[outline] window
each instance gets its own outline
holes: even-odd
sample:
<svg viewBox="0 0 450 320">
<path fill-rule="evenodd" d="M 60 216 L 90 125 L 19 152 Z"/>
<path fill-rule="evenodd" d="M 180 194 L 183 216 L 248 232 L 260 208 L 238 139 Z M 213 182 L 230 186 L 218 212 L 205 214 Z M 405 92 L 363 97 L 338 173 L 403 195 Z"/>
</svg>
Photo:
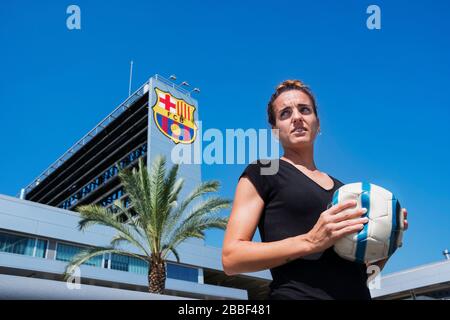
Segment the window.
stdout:
<svg viewBox="0 0 450 320">
<path fill-rule="evenodd" d="M 167 266 L 167 277 L 169 278 L 188 281 L 194 282 L 198 282 L 198 269 L 196 268 L 189 267 L 168 263 Z"/>
<path fill-rule="evenodd" d="M 0 233 L 0 252 L 5 252 L 9 253 L 25 255 L 34 257 L 45 258 L 46 254 L 47 245 L 47 241 L 45 240 L 33 238 L 17 235 L 5 233 Z"/>
<path fill-rule="evenodd" d="M 133 257 L 117 254 L 111 254 L 111 269 L 135 273 L 143 275 L 148 275 L 148 263 L 140 259 Z M 167 278 L 169 278 L 193 282 L 198 282 L 198 269 L 190 267 L 183 266 L 171 263 L 167 263 Z"/>
<path fill-rule="evenodd" d="M 35 253 L 35 257 L 44 258 L 46 257 L 47 244 L 47 240 L 37 239 Z"/>
<path fill-rule="evenodd" d="M 59 261 L 63 261 L 68 262 L 72 260 L 74 256 L 75 256 L 80 252 L 83 250 L 87 250 L 89 248 L 86 248 L 70 245 L 59 243 L 57 243 L 56 257 L 55 259 Z M 83 264 L 92 266 L 101 267 L 103 258 L 103 255 L 99 255 L 90 259 L 84 263 Z"/>
<path fill-rule="evenodd" d="M 131 272 L 139 274 L 148 275 L 148 263 L 140 259 L 133 257 L 123 255 L 115 254 L 111 254 L 111 269 L 124 271 Z"/>
</svg>

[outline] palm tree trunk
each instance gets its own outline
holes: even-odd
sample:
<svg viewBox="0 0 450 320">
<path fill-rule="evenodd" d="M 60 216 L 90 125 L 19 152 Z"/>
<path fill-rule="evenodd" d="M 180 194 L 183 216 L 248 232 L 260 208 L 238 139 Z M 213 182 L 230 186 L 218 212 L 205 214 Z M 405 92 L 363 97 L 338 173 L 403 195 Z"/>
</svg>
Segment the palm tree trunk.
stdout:
<svg viewBox="0 0 450 320">
<path fill-rule="evenodd" d="M 152 293 L 163 294 L 165 288 L 166 274 L 165 261 L 157 259 L 151 259 L 149 266 L 150 266 L 148 275 L 149 287 L 149 292 Z"/>
</svg>

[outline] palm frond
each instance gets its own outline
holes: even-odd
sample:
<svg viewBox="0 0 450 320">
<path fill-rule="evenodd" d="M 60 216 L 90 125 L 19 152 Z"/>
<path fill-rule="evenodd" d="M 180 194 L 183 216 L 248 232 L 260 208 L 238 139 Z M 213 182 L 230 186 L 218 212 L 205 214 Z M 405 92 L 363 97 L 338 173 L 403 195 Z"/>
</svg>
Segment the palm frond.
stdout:
<svg viewBox="0 0 450 320">
<path fill-rule="evenodd" d="M 144 225 L 145 227 L 150 223 L 152 218 L 152 214 L 155 209 L 152 203 L 152 194 L 150 176 L 148 171 L 144 164 L 143 158 L 139 160 L 139 171 L 134 170 L 133 175 L 138 188 L 141 192 L 143 198 L 139 199 L 143 202 L 143 212 L 139 213 L 143 215 L 144 221 Z M 150 230 L 152 234 L 154 230 Z"/>
<path fill-rule="evenodd" d="M 132 170 L 124 170 L 119 173 L 124 188 L 129 196 L 134 209 L 139 217 L 139 225 L 144 231 L 147 244 L 152 252 L 154 252 L 156 247 L 155 246 L 156 232 L 153 221 L 153 213 L 155 210 L 151 200 L 151 191 L 148 171 L 144 164 L 142 157 L 139 161 L 139 170 L 134 169 Z"/>
<path fill-rule="evenodd" d="M 216 197 L 205 200 L 200 203 L 186 215 L 184 219 L 181 219 L 184 217 L 179 215 L 172 217 L 167 223 L 165 227 L 166 231 L 164 239 L 165 244 L 168 238 L 170 238 L 172 233 L 177 231 L 172 230 L 176 230 L 176 226 L 188 223 L 190 220 L 200 218 L 206 215 L 210 215 L 220 210 L 228 208 L 231 202 L 230 200 Z"/>
<path fill-rule="evenodd" d="M 133 229 L 139 236 L 144 237 L 143 233 L 143 229 L 140 222 L 140 217 L 141 216 L 137 215 L 133 217 L 130 213 L 129 209 L 124 206 L 120 200 L 116 200 L 115 202 L 114 200 L 114 205 L 117 210 L 119 215 L 122 214 L 126 216 L 127 220 L 126 224 L 131 226 Z"/>
<path fill-rule="evenodd" d="M 89 226 L 95 224 L 103 225 L 114 229 L 118 231 L 125 238 L 131 243 L 141 250 L 147 255 L 147 251 L 142 243 L 137 239 L 136 234 L 132 233 L 129 226 L 119 221 L 119 214 L 112 215 L 106 208 L 96 205 L 91 204 L 78 207 L 77 210 L 80 213 L 81 219 L 79 222 L 79 230 L 85 230 Z"/>
<path fill-rule="evenodd" d="M 198 199 L 208 193 L 217 191 L 220 185 L 219 181 L 208 181 L 202 183 L 195 188 L 182 202 L 177 209 L 176 209 L 171 213 L 166 225 L 166 230 L 172 230 L 179 222 L 188 206 L 192 204 L 194 200 Z"/>
<path fill-rule="evenodd" d="M 164 227 L 166 223 L 172 209 L 176 207 L 176 201 L 178 196 L 178 192 L 172 192 L 175 184 L 178 171 L 178 165 L 174 165 L 169 172 L 166 178 L 165 178 L 162 186 L 160 186 L 161 189 L 160 200 L 162 204 L 162 207 L 159 207 L 158 217 L 157 222 L 158 238 L 161 238 L 164 230 Z"/>
<path fill-rule="evenodd" d="M 140 223 L 140 227 L 145 230 L 147 225 L 149 221 L 149 215 L 151 210 L 149 197 L 150 198 L 149 190 L 144 189 L 140 182 L 139 174 L 134 167 L 132 170 L 128 169 L 119 170 L 119 176 L 122 183 L 128 195 L 133 206 L 135 211 L 139 214 Z M 144 168 L 142 157 L 139 161 L 139 168 Z"/>
<path fill-rule="evenodd" d="M 184 185 L 184 179 L 182 178 L 178 178 L 174 184 L 171 190 L 171 192 L 169 196 L 169 202 L 177 202 L 178 200 L 179 193 L 180 193 Z"/>
<path fill-rule="evenodd" d="M 231 203 L 231 201 L 227 199 L 217 198 L 219 197 L 215 197 L 206 200 L 198 205 L 192 211 L 183 222 L 184 223 L 188 223 L 191 219 L 200 218 L 205 215 L 214 213 L 220 210 L 228 208 Z"/>
<path fill-rule="evenodd" d="M 213 228 L 224 230 L 226 227 L 228 221 L 228 217 L 219 217 L 214 216 L 210 217 L 204 217 L 200 218 L 198 217 L 192 219 L 188 222 L 184 223 L 176 228 L 172 234 L 171 238 L 164 245 L 168 248 L 175 248 L 181 243 L 187 239 L 192 237 L 202 239 L 204 239 L 204 231 L 208 229 Z"/>
<path fill-rule="evenodd" d="M 151 220 L 150 218 L 151 225 L 154 231 L 153 252 L 160 252 L 161 246 L 160 248 L 159 237 L 160 233 L 158 220 L 158 216 L 164 215 L 164 213 L 167 207 L 167 202 L 165 201 L 166 195 L 164 195 L 164 187 L 165 171 L 166 161 L 164 156 L 157 156 L 153 163 L 150 175 L 149 174 L 150 190 L 150 198 L 151 204 L 153 209 L 151 213 Z"/>
<path fill-rule="evenodd" d="M 162 249 L 163 249 L 161 255 L 162 259 L 166 260 L 166 258 L 169 252 L 172 252 L 174 255 L 178 263 L 180 262 L 180 257 L 178 251 L 173 247 L 169 247 L 166 245 L 164 245 Z"/>
<path fill-rule="evenodd" d="M 130 243 L 130 241 L 125 237 L 122 234 L 118 233 L 112 238 L 110 243 L 111 247 L 115 247 L 115 248 L 119 246 L 123 243 L 131 244 Z M 147 252 L 144 253 L 147 255 Z"/>
<path fill-rule="evenodd" d="M 196 199 L 208 193 L 215 192 L 219 189 L 220 185 L 221 184 L 217 181 L 211 180 L 213 181 L 209 181 L 203 182 L 196 187 L 186 198 L 182 203 L 180 206 L 179 211 L 183 211 Z"/>
</svg>

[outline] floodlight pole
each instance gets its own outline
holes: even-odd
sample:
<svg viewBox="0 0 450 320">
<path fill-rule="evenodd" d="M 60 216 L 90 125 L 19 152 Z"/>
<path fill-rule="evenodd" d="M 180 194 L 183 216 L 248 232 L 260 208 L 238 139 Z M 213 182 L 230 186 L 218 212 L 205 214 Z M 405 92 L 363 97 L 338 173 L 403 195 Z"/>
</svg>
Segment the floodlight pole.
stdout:
<svg viewBox="0 0 450 320">
<path fill-rule="evenodd" d="M 129 86 L 129 92 L 128 96 L 132 95 L 131 94 L 132 77 L 133 67 L 133 60 L 131 60 L 130 65 L 130 71 Z"/>
</svg>

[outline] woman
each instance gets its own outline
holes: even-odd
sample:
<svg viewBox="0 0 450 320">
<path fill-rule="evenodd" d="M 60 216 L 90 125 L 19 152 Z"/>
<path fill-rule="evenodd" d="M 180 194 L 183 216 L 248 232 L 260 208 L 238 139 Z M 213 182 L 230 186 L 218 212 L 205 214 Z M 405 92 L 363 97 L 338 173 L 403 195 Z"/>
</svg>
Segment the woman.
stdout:
<svg viewBox="0 0 450 320">
<path fill-rule="evenodd" d="M 362 217 L 366 209 L 356 208 L 356 202 L 349 201 L 327 208 L 332 199 L 332 193 L 344 184 L 316 168 L 313 156 L 315 138 L 320 131 L 320 126 L 315 99 L 312 93 L 300 80 L 287 80 L 279 85 L 268 103 L 268 118 L 272 129 L 279 129 L 277 134 L 284 151 L 283 156 L 278 160 L 278 171 L 272 175 L 261 174 L 261 170 L 266 166 L 273 166 L 273 163 L 264 164 L 259 161 L 249 165 L 239 178 L 232 210 L 225 235 L 223 247 L 222 260 L 224 270 L 227 275 L 270 269 L 273 280 L 270 286 L 269 299 L 357 299 L 370 300 L 370 293 L 367 284 L 367 266 L 340 258 L 334 251 L 332 247 L 337 240 L 347 235 L 360 231 L 368 221 L 366 217 Z M 251 242 L 257 226 L 259 229 L 262 242 Z M 381 269 L 387 261 L 383 261 L 378 264 Z M 405 216 L 406 210 L 402 209 Z"/>
</svg>

